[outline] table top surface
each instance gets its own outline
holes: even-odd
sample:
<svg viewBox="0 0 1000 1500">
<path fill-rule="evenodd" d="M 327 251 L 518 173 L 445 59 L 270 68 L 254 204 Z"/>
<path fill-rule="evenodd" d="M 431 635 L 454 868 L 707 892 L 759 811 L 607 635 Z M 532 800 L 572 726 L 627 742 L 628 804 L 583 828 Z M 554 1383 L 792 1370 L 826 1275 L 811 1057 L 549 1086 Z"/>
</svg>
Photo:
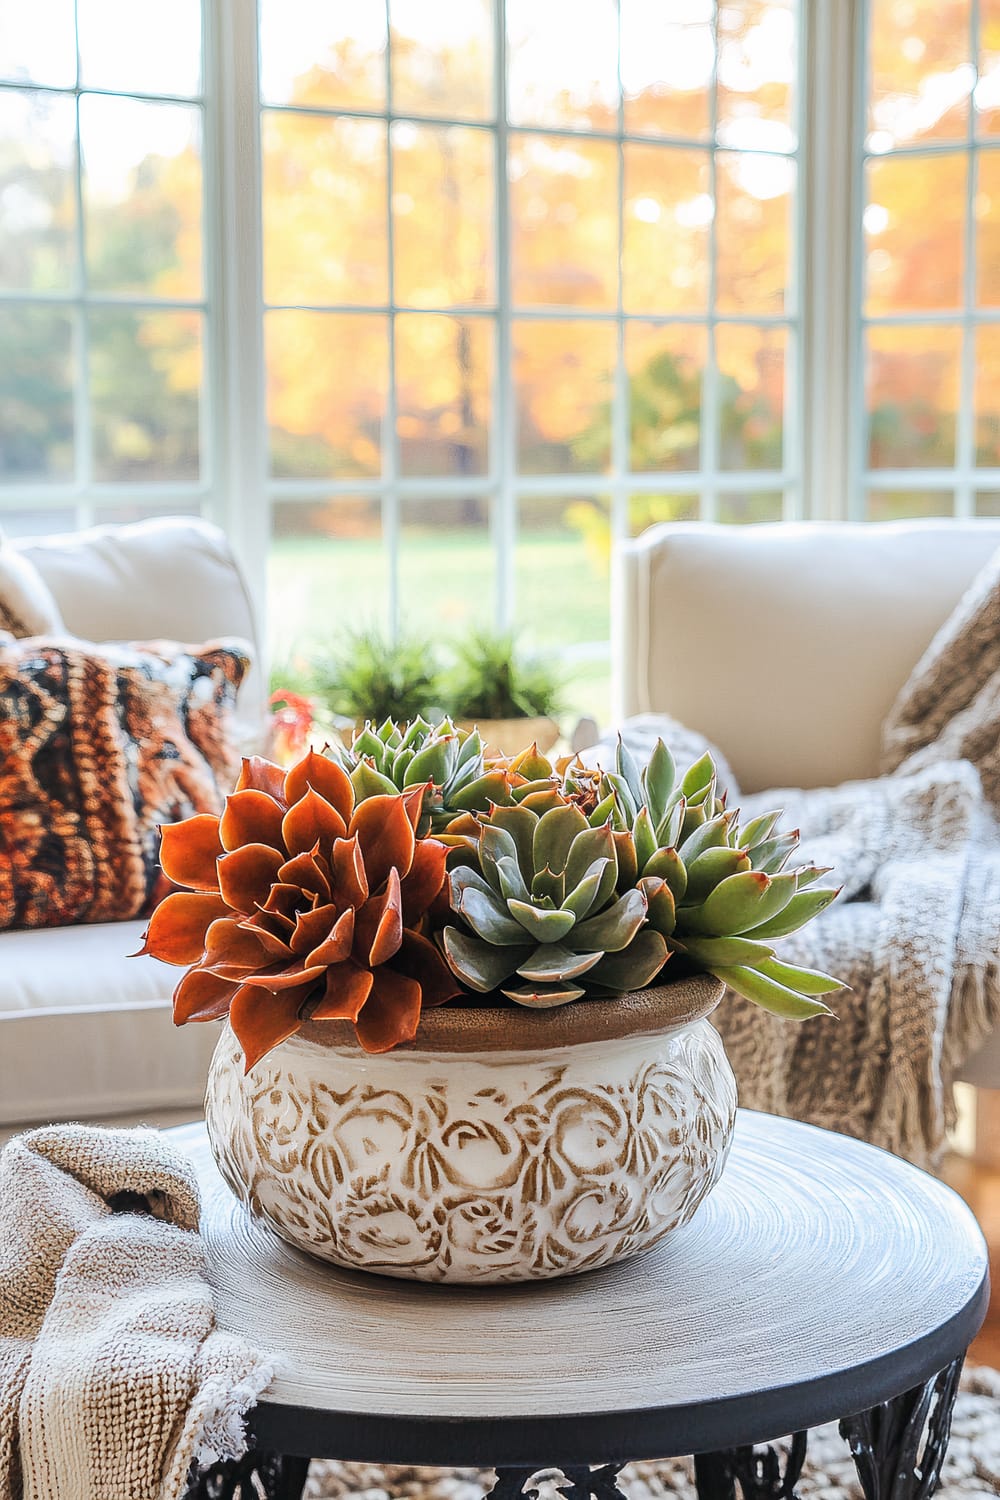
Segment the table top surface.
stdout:
<svg viewBox="0 0 1000 1500">
<path fill-rule="evenodd" d="M 334 1268 L 289 1246 L 239 1206 L 213 1164 L 203 1125 L 180 1127 L 169 1134 L 196 1162 L 204 1196 L 203 1227 L 219 1324 L 278 1354 L 282 1366 L 259 1411 L 260 1441 L 286 1433 L 285 1452 L 415 1463 L 526 1462 L 582 1440 L 595 1463 L 605 1456 L 666 1456 L 773 1437 L 872 1405 L 919 1383 L 963 1352 L 984 1318 L 988 1295 L 988 1254 L 980 1229 L 967 1205 L 936 1179 L 871 1146 L 794 1122 L 740 1110 L 731 1156 L 720 1182 L 690 1223 L 632 1261 L 577 1277 L 499 1288 L 423 1285 Z"/>
</svg>

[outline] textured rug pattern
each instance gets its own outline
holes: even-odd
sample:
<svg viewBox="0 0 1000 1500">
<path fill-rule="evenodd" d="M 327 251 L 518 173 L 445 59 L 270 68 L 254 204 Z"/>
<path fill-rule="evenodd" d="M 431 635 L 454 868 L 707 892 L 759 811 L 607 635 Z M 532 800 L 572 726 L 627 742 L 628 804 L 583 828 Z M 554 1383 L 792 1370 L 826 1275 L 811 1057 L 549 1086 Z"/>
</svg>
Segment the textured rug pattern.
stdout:
<svg viewBox="0 0 1000 1500">
<path fill-rule="evenodd" d="M 1000 1371 L 980 1368 L 966 1372 L 955 1408 L 950 1444 L 937 1500 L 962 1500 L 1000 1495 Z M 312 1465 L 305 1500 L 440 1500 L 480 1500 L 493 1481 L 492 1470 L 458 1470 L 318 1462 Z M 850 1455 L 834 1423 L 811 1432 L 805 1470 L 796 1492 L 804 1500 L 861 1500 L 861 1491 Z M 681 1500 L 697 1500 L 691 1460 L 677 1459 L 633 1464 L 622 1471 L 619 1482 L 630 1500 L 657 1500 L 668 1495 Z M 559 1500 L 555 1484 L 540 1486 L 544 1500 Z"/>
</svg>

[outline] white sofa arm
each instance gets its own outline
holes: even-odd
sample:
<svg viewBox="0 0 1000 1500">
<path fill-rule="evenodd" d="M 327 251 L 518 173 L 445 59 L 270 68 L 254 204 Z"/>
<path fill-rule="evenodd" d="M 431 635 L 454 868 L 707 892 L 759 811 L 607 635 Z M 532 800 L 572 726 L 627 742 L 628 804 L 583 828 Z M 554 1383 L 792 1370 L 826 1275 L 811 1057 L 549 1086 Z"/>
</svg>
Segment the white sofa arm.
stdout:
<svg viewBox="0 0 1000 1500">
<path fill-rule="evenodd" d="M 1000 544 L 1000 521 L 934 521 L 900 523 L 724 525 L 690 523 L 658 525 L 624 547 L 617 561 L 614 653 L 620 716 L 663 711 L 702 732 L 724 751 L 743 790 L 833 784 L 878 774 L 880 726 L 900 686 L 979 568 Z"/>
</svg>

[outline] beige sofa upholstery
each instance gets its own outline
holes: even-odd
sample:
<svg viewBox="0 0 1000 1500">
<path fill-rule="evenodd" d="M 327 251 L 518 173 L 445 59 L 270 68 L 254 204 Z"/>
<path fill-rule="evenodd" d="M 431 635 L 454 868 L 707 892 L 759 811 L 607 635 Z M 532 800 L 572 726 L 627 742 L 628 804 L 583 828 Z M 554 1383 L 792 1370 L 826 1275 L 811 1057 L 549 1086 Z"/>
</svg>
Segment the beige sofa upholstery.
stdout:
<svg viewBox="0 0 1000 1500">
<path fill-rule="evenodd" d="M 0 933 L 0 1123 L 133 1113 L 199 1105 L 217 1028 L 197 1025 L 175 1030 L 170 1020 L 170 998 L 178 972 L 149 958 L 129 958 L 141 944 L 142 921 Z M 241 573 L 221 531 L 199 520 L 175 518 L 22 541 L 18 544 L 41 571 L 56 598 L 68 631 L 93 640 L 174 639 L 193 645 L 223 635 L 249 640 L 259 658 L 254 612 Z M 239 693 L 240 734 L 248 748 L 260 738 L 264 721 L 263 666 L 258 660 Z"/>
<path fill-rule="evenodd" d="M 624 548 L 618 582 L 621 601 L 615 663 L 623 689 L 621 716 L 663 712 L 704 733 L 724 752 L 743 791 L 829 785 L 878 775 L 880 725 L 907 676 L 972 579 L 1000 545 L 1000 520 L 932 521 L 896 523 L 731 526 L 695 524 L 655 526 Z M 967 1081 L 1000 1088 L 1000 1034 L 962 1070 Z"/>
</svg>

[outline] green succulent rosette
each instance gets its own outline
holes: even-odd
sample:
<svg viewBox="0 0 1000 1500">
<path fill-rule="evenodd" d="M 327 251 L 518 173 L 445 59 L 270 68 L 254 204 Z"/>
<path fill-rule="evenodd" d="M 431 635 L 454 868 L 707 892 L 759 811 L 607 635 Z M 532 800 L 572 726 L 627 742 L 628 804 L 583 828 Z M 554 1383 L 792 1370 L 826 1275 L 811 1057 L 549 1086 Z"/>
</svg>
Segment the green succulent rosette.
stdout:
<svg viewBox="0 0 1000 1500">
<path fill-rule="evenodd" d="M 371 723 L 355 736 L 351 748 L 341 745 L 329 747 L 329 753 L 349 775 L 358 800 L 433 783 L 425 797 L 418 835 L 441 832 L 462 812 L 487 811 L 491 803 L 510 802 L 508 778 L 501 770 L 492 770 L 484 765 L 484 748 L 479 732 L 460 730 L 447 718 L 434 727 L 420 717 L 403 726 L 387 719 L 377 730 Z"/>
</svg>

